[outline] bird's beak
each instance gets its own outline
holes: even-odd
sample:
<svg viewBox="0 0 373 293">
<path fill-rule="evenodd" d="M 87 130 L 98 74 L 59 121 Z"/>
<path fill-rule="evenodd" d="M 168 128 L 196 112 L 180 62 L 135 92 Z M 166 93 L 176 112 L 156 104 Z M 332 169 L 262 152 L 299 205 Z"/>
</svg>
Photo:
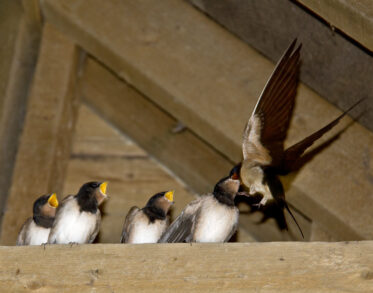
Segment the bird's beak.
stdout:
<svg viewBox="0 0 373 293">
<path fill-rule="evenodd" d="M 169 202 L 173 203 L 173 200 L 174 190 L 172 190 L 167 192 L 166 192 L 164 196 Z"/>
<path fill-rule="evenodd" d="M 100 192 L 106 197 L 107 196 L 106 191 L 108 182 L 104 181 L 106 182 L 101 183 L 99 187 L 100 188 Z"/>
<path fill-rule="evenodd" d="M 58 200 L 57 199 L 56 193 L 54 193 L 49 197 L 48 201 L 49 205 L 55 208 L 57 208 L 59 204 Z"/>
</svg>

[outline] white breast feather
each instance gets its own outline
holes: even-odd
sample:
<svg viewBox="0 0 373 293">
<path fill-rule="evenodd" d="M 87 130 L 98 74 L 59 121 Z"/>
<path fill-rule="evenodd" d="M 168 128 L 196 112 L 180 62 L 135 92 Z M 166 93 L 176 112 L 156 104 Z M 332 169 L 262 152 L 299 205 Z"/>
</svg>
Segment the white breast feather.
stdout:
<svg viewBox="0 0 373 293">
<path fill-rule="evenodd" d="M 166 228 L 166 221 L 155 220 L 155 222 L 151 223 L 147 220 L 141 219 L 135 219 L 138 217 L 145 217 L 139 213 L 134 219 L 134 224 L 130 232 L 131 233 L 129 239 L 128 243 L 138 243 L 136 244 L 145 243 L 157 243 Z"/>
<path fill-rule="evenodd" d="M 229 207 L 225 205 L 219 203 L 215 198 L 211 197 L 206 197 L 202 204 L 200 218 L 199 216 L 198 224 L 195 229 L 194 239 L 193 240 L 197 242 L 224 242 L 226 238 L 230 233 L 233 227 L 237 223 L 239 214 L 237 207 Z"/>
<path fill-rule="evenodd" d="M 33 220 L 30 224 L 28 233 L 26 241 L 26 244 L 31 245 L 39 245 L 47 243 L 49 235 L 51 229 L 42 227 L 36 225 L 34 221 Z"/>
<path fill-rule="evenodd" d="M 90 236 L 93 232 L 95 228 L 97 216 L 94 214 L 86 212 L 80 212 L 79 207 L 76 200 L 71 200 L 66 203 L 62 210 L 60 211 L 62 214 L 51 233 L 52 237 L 49 242 L 54 243 L 60 244 L 77 243 L 82 244 L 87 242 Z"/>
</svg>

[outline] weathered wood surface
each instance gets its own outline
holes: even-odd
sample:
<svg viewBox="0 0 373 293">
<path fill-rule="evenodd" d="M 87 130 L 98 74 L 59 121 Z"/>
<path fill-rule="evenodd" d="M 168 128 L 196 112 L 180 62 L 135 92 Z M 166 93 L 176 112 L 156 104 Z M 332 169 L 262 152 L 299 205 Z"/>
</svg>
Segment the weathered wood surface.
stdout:
<svg viewBox="0 0 373 293">
<path fill-rule="evenodd" d="M 77 101 L 74 88 L 77 65 L 77 50 L 74 44 L 55 29 L 48 25 L 44 25 L 43 36 L 39 58 L 28 102 L 26 115 L 15 164 L 13 177 L 2 225 L 2 230 L 0 242 L 4 244 L 14 244 L 19 230 L 26 218 L 31 215 L 33 202 L 40 195 L 54 192 L 61 193 L 67 161 L 70 151 L 71 136 L 73 131 L 75 112 Z"/>
<path fill-rule="evenodd" d="M 253 0 L 249 1 L 241 0 L 222 1 L 208 0 L 188 0 L 247 43 L 269 57 L 275 63 L 293 38 L 297 37 L 303 44 L 301 56 L 302 61 L 301 70 L 301 80 L 325 98 L 341 109 L 345 109 L 354 102 L 357 98 L 366 97 L 366 111 L 363 117 L 358 118 L 360 122 L 373 131 L 373 86 L 371 81 L 373 74 L 373 55 L 366 52 L 326 24 L 292 1 L 286 0 Z M 363 22 L 373 21 L 369 16 L 373 11 L 362 7 L 372 7 L 371 1 L 347 1 L 343 0 L 323 1 L 304 0 L 298 2 L 319 4 L 323 11 L 333 12 L 339 21 L 348 23 L 352 26 L 363 28 Z M 356 7 L 361 6 L 359 19 L 352 14 L 357 11 L 351 9 L 342 11 L 342 7 Z M 367 26 L 366 35 L 367 39 L 373 40 Z M 359 113 L 355 112 L 354 118 L 358 117 Z"/>
<path fill-rule="evenodd" d="M 81 91 L 83 98 L 116 127 L 134 140 L 149 153 L 185 182 L 188 187 L 200 194 L 211 192 L 214 186 L 219 179 L 227 175 L 233 164 L 215 150 L 205 143 L 188 129 L 178 133 L 171 132 L 177 123 L 174 118 L 160 109 L 145 97 L 89 57 L 85 67 L 81 82 Z M 92 141 L 85 146 L 76 146 L 82 154 L 72 153 L 75 160 L 70 163 L 72 170 L 68 178 L 76 182 L 75 191 L 84 180 L 94 177 L 95 173 L 100 174 L 100 180 L 109 180 L 104 177 L 115 178 L 114 183 L 124 183 L 115 187 L 119 194 L 122 193 L 121 201 L 117 203 L 113 199 L 113 205 L 109 201 L 104 210 L 109 214 L 122 210 L 121 218 L 107 222 L 119 232 L 124 218 L 123 210 L 127 210 L 132 206 L 145 202 L 147 197 L 157 191 L 160 181 L 163 181 L 162 189 L 173 189 L 163 171 L 159 177 L 154 172 L 155 165 L 150 165 L 144 157 L 138 155 L 132 156 L 133 149 L 130 150 L 130 156 L 124 154 L 118 155 L 118 150 L 111 147 L 110 141 L 106 144 L 102 143 L 96 144 Z M 252 236 L 247 238 L 247 233 L 255 235 L 255 239 L 260 241 L 293 240 L 301 238 L 292 220 L 288 221 L 291 234 L 280 232 L 273 221 L 269 221 L 265 224 L 257 225 L 261 218 L 259 214 L 247 214 L 248 206 L 241 203 L 240 230 L 235 241 L 252 241 Z M 76 140 L 83 135 L 80 128 L 85 128 L 84 133 L 96 132 L 97 125 L 88 118 L 84 111 L 80 116 L 81 126 L 77 128 Z M 191 196 L 184 192 L 179 194 L 179 188 L 176 188 L 174 218 L 178 215 L 187 203 L 192 200 Z M 304 230 L 307 240 L 311 223 L 301 215 L 295 212 L 296 217 Z M 141 194 L 133 195 L 136 199 L 128 201 L 131 196 L 133 187 Z M 116 242 L 117 238 L 103 238 L 99 241 Z M 78 174 L 88 173 L 90 177 L 83 180 Z M 104 228 L 102 234 L 112 235 L 113 232 Z M 132 185 L 123 185 L 127 181 L 132 181 Z M 123 202 L 132 204 L 123 208 Z M 90 158 L 98 161 L 86 161 Z M 129 174 L 122 174 L 127 169 Z M 132 168 L 135 173 L 131 175 Z"/>
<path fill-rule="evenodd" d="M 0 186 L 2 186 L 0 193 L 0 209 L 1 215 L 3 214 L 12 176 L 19 137 L 23 122 L 27 99 L 28 88 L 31 83 L 32 77 L 35 67 L 38 49 L 40 32 L 29 26 L 27 19 L 24 15 L 20 1 L 0 1 L 0 37 L 1 41 L 0 52 L 0 156 Z"/>
<path fill-rule="evenodd" d="M 291 243 L 211 244 L 151 244 L 146 245 L 100 244 L 71 246 L 65 245 L 26 247 L 0 247 L 0 259 L 2 266 L 0 273 L 0 291 L 29 292 L 33 291 L 44 292 L 210 292 L 365 292 L 373 292 L 373 241 L 346 243 Z"/>
<path fill-rule="evenodd" d="M 273 64 L 183 1 L 97 1 L 60 1 L 42 0 L 42 9 L 47 20 L 52 22 L 87 50 L 168 112 L 188 126 L 191 130 L 233 161 L 238 161 L 241 156 L 241 138 L 242 130 L 262 88 L 273 68 Z M 338 239 L 370 239 L 373 232 L 371 207 L 373 203 L 371 195 L 372 185 L 373 134 L 356 123 L 348 128 L 339 139 L 312 161 L 295 176 L 286 179 L 287 199 L 310 219 L 316 220 Z M 287 144 L 292 144 L 327 123 L 332 117 L 336 117 L 340 112 L 307 87 L 301 85 Z M 118 100 L 117 111 L 123 102 Z M 344 126 L 352 120 L 346 118 Z"/>
<path fill-rule="evenodd" d="M 373 2 L 369 0 L 350 1 L 342 0 L 321 1 L 317 0 L 295 0 L 303 5 L 307 8 L 311 10 L 324 19 L 329 23 L 342 31 L 373 52 Z"/>
</svg>

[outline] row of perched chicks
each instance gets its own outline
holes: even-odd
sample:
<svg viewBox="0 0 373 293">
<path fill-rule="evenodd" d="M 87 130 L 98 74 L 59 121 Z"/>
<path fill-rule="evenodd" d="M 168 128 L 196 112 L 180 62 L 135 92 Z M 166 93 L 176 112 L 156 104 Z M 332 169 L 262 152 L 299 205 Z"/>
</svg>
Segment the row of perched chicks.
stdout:
<svg viewBox="0 0 373 293">
<path fill-rule="evenodd" d="M 190 203 L 176 220 L 169 226 L 168 212 L 173 203 L 174 191 L 160 192 L 151 197 L 144 208 L 132 207 L 128 213 L 125 220 L 121 238 L 121 243 L 144 243 L 192 241 L 203 242 L 221 242 L 229 240 L 235 231 L 237 226 L 239 213 L 234 204 L 234 199 L 239 189 L 240 182 L 236 173 L 218 182 L 213 192 L 202 197 Z M 59 204 L 56 194 L 44 195 L 38 198 L 33 204 L 33 217 L 28 219 L 22 227 L 17 240 L 17 245 L 66 244 L 76 244 L 92 243 L 98 234 L 101 220 L 99 206 L 107 197 L 106 191 L 107 187 L 107 182 L 100 183 L 96 182 L 88 182 L 82 186 L 77 194 L 68 196 Z M 196 213 L 200 209 L 199 223 L 190 223 L 190 216 Z"/>
<path fill-rule="evenodd" d="M 297 46 L 295 39 L 281 58 L 264 88 L 244 130 L 242 145 L 243 160 L 232 169 L 229 176 L 220 180 L 216 185 L 212 193 L 203 196 L 187 205 L 183 211 L 168 228 L 167 211 L 173 203 L 173 191 L 158 193 L 151 198 L 143 209 L 133 207 L 126 216 L 121 241 L 128 243 L 181 242 L 227 242 L 236 230 L 239 214 L 234 202 L 236 195 L 260 199 L 251 203 L 252 207 L 264 211 L 263 221 L 268 218 L 265 211 L 275 210 L 276 220 L 280 229 L 287 229 L 284 213 L 285 209 L 289 212 L 303 236 L 302 231 L 290 210 L 285 199 L 285 192 L 279 177 L 297 170 L 306 162 L 304 153 L 312 144 L 336 125 L 346 113 L 356 106 L 361 100 L 327 125 L 285 150 L 284 143 L 294 108 L 299 71 L 301 45 Z M 106 183 L 89 182 L 83 185 L 77 195 L 66 197 L 59 208 L 55 194 L 39 198 L 34 205 L 34 217 L 26 222 L 19 235 L 17 245 L 51 243 L 92 243 L 98 233 L 100 222 L 100 214 L 98 207 L 106 197 Z"/>
</svg>

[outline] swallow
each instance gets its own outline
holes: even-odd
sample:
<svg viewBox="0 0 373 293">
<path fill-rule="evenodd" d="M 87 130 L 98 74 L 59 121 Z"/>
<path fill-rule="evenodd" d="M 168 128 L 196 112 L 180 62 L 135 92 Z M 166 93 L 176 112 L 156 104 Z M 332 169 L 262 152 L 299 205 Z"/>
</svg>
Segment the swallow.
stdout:
<svg viewBox="0 0 373 293">
<path fill-rule="evenodd" d="M 100 183 L 98 182 L 89 182 L 84 184 L 76 195 L 70 195 L 63 200 L 57 211 L 55 220 L 48 239 L 48 243 L 53 244 L 69 244 L 78 243 L 76 244 L 92 243 L 98 234 L 101 220 L 101 214 L 98 207 L 107 197 L 106 191 L 107 187 L 107 182 Z"/>
<path fill-rule="evenodd" d="M 353 108 L 358 104 L 361 100 L 335 119 L 325 126 L 287 149 L 284 148 L 284 141 L 286 137 L 294 107 L 298 81 L 301 44 L 296 49 L 296 38 L 280 59 L 266 84 L 250 117 L 244 131 L 242 145 L 243 161 L 233 168 L 239 171 L 241 183 L 240 193 L 249 196 L 259 196 L 260 200 L 256 205 L 259 209 L 268 203 L 275 204 L 281 211 L 284 217 L 284 208 L 288 211 L 298 227 L 304 239 L 303 233 L 293 214 L 286 203 L 284 189 L 278 176 L 290 173 L 303 157 L 304 152 L 317 140 L 330 130 Z M 285 230 L 287 225 L 285 220 Z"/>
<path fill-rule="evenodd" d="M 140 209 L 135 206 L 130 209 L 125 219 L 121 239 L 121 243 L 157 243 L 160 238 L 165 231 L 169 224 L 169 220 L 167 216 L 168 211 L 174 203 L 173 196 L 175 191 L 169 191 L 167 192 L 161 192 L 156 194 L 151 197 L 144 208 Z"/>
<path fill-rule="evenodd" d="M 39 245 L 47 243 L 51 228 L 53 224 L 55 217 L 57 208 L 59 204 L 55 193 L 48 195 L 44 195 L 40 197 L 34 202 L 33 207 L 33 217 L 29 218 L 23 225 L 19 233 L 17 240 L 16 245 Z"/>
<path fill-rule="evenodd" d="M 193 201 L 186 206 L 182 212 L 168 228 L 159 241 L 162 243 L 166 242 L 170 243 L 181 242 L 228 242 L 237 229 L 239 213 L 234 201 L 236 195 L 240 186 L 239 177 L 234 174 L 232 176 L 221 179 L 215 186 L 213 192 L 202 196 L 198 199 Z"/>
</svg>

